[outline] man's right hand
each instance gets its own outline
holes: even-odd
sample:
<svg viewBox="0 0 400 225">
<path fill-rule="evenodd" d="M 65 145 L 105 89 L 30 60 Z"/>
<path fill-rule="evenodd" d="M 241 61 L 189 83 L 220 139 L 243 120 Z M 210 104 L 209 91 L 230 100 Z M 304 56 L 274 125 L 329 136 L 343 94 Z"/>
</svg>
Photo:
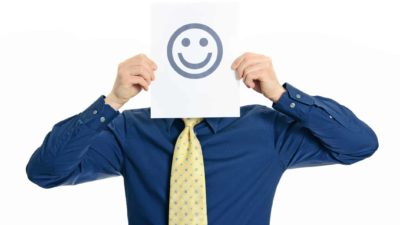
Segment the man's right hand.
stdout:
<svg viewBox="0 0 400 225">
<path fill-rule="evenodd" d="M 154 72 L 157 68 L 157 66 L 154 61 L 153 61 L 143 54 L 139 54 L 131 58 L 130 58 L 119 64 L 117 76 L 115 81 L 112 90 L 105 99 L 105 103 L 110 105 L 116 110 L 122 107 L 131 98 L 135 96 L 143 89 L 148 90 L 150 84 L 155 78 Z"/>
</svg>

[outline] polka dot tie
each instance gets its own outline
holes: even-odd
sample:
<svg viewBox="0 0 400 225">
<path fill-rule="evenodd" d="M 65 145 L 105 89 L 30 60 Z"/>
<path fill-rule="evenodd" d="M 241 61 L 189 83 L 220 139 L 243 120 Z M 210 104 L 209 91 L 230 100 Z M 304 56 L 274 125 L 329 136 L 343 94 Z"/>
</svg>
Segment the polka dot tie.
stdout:
<svg viewBox="0 0 400 225">
<path fill-rule="evenodd" d="M 206 195 L 205 176 L 203 158 L 200 142 L 195 135 L 194 131 L 194 127 L 204 119 L 202 118 L 182 118 L 186 126 L 179 136 L 176 143 L 174 151 L 171 170 L 170 185 L 169 208 L 169 225 L 207 225 L 207 216 Z"/>
</svg>

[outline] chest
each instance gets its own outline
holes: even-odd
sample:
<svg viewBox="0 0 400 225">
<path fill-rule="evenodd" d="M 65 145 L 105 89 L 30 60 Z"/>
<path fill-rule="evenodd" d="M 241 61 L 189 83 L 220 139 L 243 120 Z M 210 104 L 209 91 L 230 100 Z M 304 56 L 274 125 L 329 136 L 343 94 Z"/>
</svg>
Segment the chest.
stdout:
<svg viewBox="0 0 400 225">
<path fill-rule="evenodd" d="M 212 132 L 207 126 L 201 126 L 195 127 L 195 133 L 201 144 L 205 169 L 205 173 L 211 180 L 213 176 L 240 177 L 251 174 L 255 171 L 259 171 L 269 165 L 277 161 L 277 155 L 274 149 L 273 136 L 261 126 L 242 126 L 234 124 L 230 126 L 220 130 L 216 133 Z M 150 130 L 136 130 L 137 134 L 141 138 L 129 138 L 125 146 L 126 163 L 130 164 L 135 169 L 136 173 L 143 174 L 150 177 L 169 177 L 176 141 L 181 131 L 181 128 L 171 129 L 169 133 L 157 128 Z"/>
</svg>

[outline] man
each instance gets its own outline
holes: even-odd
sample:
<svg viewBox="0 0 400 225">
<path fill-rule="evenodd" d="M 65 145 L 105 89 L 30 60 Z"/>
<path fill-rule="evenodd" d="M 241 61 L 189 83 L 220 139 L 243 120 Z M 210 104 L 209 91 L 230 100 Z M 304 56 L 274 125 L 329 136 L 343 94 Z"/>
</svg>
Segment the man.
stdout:
<svg viewBox="0 0 400 225">
<path fill-rule="evenodd" d="M 143 89 L 147 91 L 155 76 L 156 64 L 142 53 L 121 63 L 118 68 L 118 73 L 112 90 L 107 97 L 101 96 L 85 110 L 56 124 L 45 138 L 43 143 L 33 154 L 26 168 L 29 179 L 41 187 L 50 188 L 62 185 L 72 185 L 113 176 L 123 175 L 125 185 L 129 224 L 142 225 L 190 224 L 229 225 L 269 225 L 270 214 L 274 193 L 280 178 L 286 169 L 292 168 L 333 164 L 351 164 L 371 156 L 378 148 L 378 138 L 369 126 L 354 115 L 351 110 L 329 98 L 309 95 L 288 83 L 280 84 L 275 74 L 271 59 L 267 56 L 251 53 L 245 53 L 237 58 L 232 65 L 238 79 L 242 79 L 246 86 L 260 93 L 273 102 L 272 109 L 263 105 L 249 105 L 241 107 L 241 116 L 237 118 L 205 118 L 196 125 L 189 126 L 192 131 L 190 140 L 201 143 L 193 148 L 201 149 L 199 154 L 202 158 L 200 171 L 204 171 L 206 198 L 206 207 L 202 207 L 204 213 L 199 221 L 195 221 L 198 212 L 188 215 L 199 202 L 194 200 L 193 206 L 185 206 L 186 200 L 179 203 L 180 207 L 175 206 L 183 195 L 170 202 L 174 192 L 187 192 L 187 186 L 180 185 L 170 189 L 179 176 L 172 179 L 175 170 L 171 170 L 179 147 L 173 148 L 179 141 L 181 132 L 187 128 L 186 119 L 150 119 L 150 108 L 127 110 L 121 113 L 117 110 Z M 186 181 L 195 175 L 183 172 Z M 183 213 L 181 218 L 173 218 L 176 214 Z M 183 222 L 187 215 L 192 216 L 187 222 Z M 198 183 L 196 177 L 192 184 Z"/>
</svg>

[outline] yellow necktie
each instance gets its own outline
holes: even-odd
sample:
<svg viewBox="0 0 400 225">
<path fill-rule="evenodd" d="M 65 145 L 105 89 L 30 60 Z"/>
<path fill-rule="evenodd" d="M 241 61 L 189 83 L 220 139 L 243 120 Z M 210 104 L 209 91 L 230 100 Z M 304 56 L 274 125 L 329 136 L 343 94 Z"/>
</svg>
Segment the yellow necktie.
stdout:
<svg viewBox="0 0 400 225">
<path fill-rule="evenodd" d="M 193 127 L 201 122 L 204 118 L 182 118 L 186 126 L 179 136 L 176 143 L 174 151 L 171 170 L 170 185 L 169 208 L 169 225 L 207 225 L 207 216 L 206 195 L 205 176 L 203 158 L 200 142 L 195 135 Z"/>
</svg>

